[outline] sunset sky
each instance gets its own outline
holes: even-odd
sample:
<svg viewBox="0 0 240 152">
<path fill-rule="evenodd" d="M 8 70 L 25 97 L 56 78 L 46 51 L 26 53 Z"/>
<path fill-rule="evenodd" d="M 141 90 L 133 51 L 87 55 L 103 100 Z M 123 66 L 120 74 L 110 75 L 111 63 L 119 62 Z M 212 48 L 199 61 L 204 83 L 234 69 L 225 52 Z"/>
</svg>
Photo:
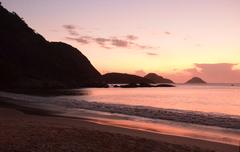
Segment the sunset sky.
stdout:
<svg viewBox="0 0 240 152">
<path fill-rule="evenodd" d="M 3 6 L 10 11 L 14 11 L 26 21 L 28 25 L 44 36 L 48 41 L 62 41 L 70 44 L 77 48 L 90 59 L 92 63 L 101 73 L 112 72 L 119 72 L 143 75 L 150 72 L 154 72 L 178 82 L 184 82 L 193 76 L 200 76 L 208 82 L 240 82 L 240 0 L 41 0 L 1 0 Z"/>
</svg>

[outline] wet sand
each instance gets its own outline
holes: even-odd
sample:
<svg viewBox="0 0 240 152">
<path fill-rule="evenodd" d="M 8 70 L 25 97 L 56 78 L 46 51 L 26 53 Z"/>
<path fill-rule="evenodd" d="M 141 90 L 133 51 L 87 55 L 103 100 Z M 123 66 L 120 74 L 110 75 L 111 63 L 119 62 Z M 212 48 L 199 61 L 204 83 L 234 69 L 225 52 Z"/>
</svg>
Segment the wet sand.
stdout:
<svg viewBox="0 0 240 152">
<path fill-rule="evenodd" d="M 163 152 L 211 152 L 215 151 L 218 152 L 238 152 L 238 147 L 224 144 L 176 136 L 164 135 L 143 131 L 118 127 L 97 124 L 89 121 L 86 119 L 66 118 L 62 117 L 52 116 L 50 112 L 7 104 L 2 103 L 0 106 L 0 151 L 9 152 L 15 151 L 16 152 L 43 152 L 41 151 L 50 152 L 64 152 L 62 151 L 83 152 L 87 151 L 96 152 L 144 152 L 148 151 Z M 4 100 L 2 97 L 0 101 Z"/>
</svg>

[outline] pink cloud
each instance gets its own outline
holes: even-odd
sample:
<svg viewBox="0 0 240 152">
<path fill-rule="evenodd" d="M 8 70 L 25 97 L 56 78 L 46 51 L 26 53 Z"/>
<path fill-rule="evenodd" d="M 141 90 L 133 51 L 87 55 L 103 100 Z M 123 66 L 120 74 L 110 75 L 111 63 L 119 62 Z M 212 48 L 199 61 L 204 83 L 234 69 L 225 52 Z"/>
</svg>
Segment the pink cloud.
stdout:
<svg viewBox="0 0 240 152">
<path fill-rule="evenodd" d="M 147 52 L 146 53 L 147 55 L 152 56 L 157 56 L 158 54 L 157 53 Z"/>
<path fill-rule="evenodd" d="M 98 45 L 99 43 L 99 47 L 100 46 L 107 49 L 111 49 L 111 47 L 107 46 L 106 43 L 112 40 L 109 40 L 111 39 L 105 38 L 97 37 L 99 38 L 95 38 L 94 40 Z"/>
<path fill-rule="evenodd" d="M 200 77 L 210 83 L 240 83 L 240 69 L 233 68 L 238 65 L 237 64 L 227 63 L 218 63 L 214 64 L 194 64 L 194 67 L 192 68 L 182 70 L 178 70 L 171 73 L 165 73 L 165 77 L 166 76 L 176 81 L 177 82 L 184 82 L 194 76 Z"/>
<path fill-rule="evenodd" d="M 63 25 L 63 28 L 65 28 L 71 36 L 77 36 L 80 34 L 76 31 L 76 27 L 73 25 Z"/>
<path fill-rule="evenodd" d="M 172 33 L 167 31 L 163 33 L 167 35 L 172 35 Z"/>
<path fill-rule="evenodd" d="M 67 24 L 69 25 L 63 25 L 64 28 L 70 30 L 72 30 L 76 28 L 74 25 L 73 25 Z"/>
<path fill-rule="evenodd" d="M 66 39 L 71 40 L 73 40 L 79 43 L 84 44 L 88 44 L 91 42 L 87 39 L 89 38 L 82 37 L 74 38 L 70 37 L 66 37 Z"/>
<path fill-rule="evenodd" d="M 208 79 L 209 82 L 240 82 L 240 69 L 234 69 L 234 65 L 235 66 L 238 64 L 224 63 L 220 63 L 216 64 L 195 64 L 196 67 L 200 69 L 201 69 L 201 73 L 199 73 L 200 76 L 206 79 Z"/>
<path fill-rule="evenodd" d="M 137 40 L 139 38 L 137 36 L 133 35 L 128 35 L 125 37 L 129 40 Z"/>
<path fill-rule="evenodd" d="M 115 38 L 114 37 L 111 41 L 111 43 L 113 46 L 120 47 L 126 47 L 124 48 L 129 47 L 129 42 L 127 40 L 123 40 Z"/>
</svg>

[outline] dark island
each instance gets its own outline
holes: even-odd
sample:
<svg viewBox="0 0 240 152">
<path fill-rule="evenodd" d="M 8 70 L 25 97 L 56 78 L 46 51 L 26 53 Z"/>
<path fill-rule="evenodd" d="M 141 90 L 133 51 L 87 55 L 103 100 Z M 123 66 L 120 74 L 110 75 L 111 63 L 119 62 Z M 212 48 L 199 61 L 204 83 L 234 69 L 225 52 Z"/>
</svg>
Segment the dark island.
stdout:
<svg viewBox="0 0 240 152">
<path fill-rule="evenodd" d="M 193 78 L 187 81 L 186 84 L 206 84 L 206 82 L 200 78 L 198 77 L 193 77 Z"/>
</svg>

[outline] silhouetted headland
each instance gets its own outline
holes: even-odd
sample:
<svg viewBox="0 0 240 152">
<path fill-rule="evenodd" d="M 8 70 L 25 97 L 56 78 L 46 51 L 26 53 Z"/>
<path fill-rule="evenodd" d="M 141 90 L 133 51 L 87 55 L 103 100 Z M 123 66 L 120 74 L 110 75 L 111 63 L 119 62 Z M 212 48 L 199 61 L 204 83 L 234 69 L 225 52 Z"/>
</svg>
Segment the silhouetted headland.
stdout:
<svg viewBox="0 0 240 152">
<path fill-rule="evenodd" d="M 113 87 L 128 88 L 133 88 L 148 87 L 175 87 L 175 85 L 169 84 L 157 84 L 157 85 L 145 83 L 130 83 L 128 84 L 118 85 L 114 85 Z"/>
<path fill-rule="evenodd" d="M 111 84 L 116 84 L 112 87 L 130 88 L 145 87 L 176 87 L 173 85 L 167 83 L 173 83 L 173 81 L 169 80 L 157 75 L 158 74 L 151 73 L 147 75 L 144 77 L 142 77 L 135 75 L 123 73 L 108 73 L 103 75 L 103 79 L 104 79 L 106 83 Z M 162 84 L 159 84 L 160 83 Z"/>
<path fill-rule="evenodd" d="M 104 79 L 106 83 L 111 84 L 123 84 L 138 83 L 154 83 L 151 80 L 135 75 L 123 73 L 108 73 L 103 75 L 103 79 Z"/>
<path fill-rule="evenodd" d="M 15 12 L 11 13 L 0 5 L 0 18 L 1 22 L 0 27 L 0 67 L 1 71 L 0 80 L 0 86 L 2 89 L 17 88 L 64 88 L 89 87 L 104 87 L 107 85 L 103 83 L 101 75 L 84 55 L 77 49 L 67 44 L 60 42 L 49 42 L 44 37 L 37 33 L 26 24 L 23 19 L 19 17 Z"/>
<path fill-rule="evenodd" d="M 154 82 L 155 83 L 174 83 L 172 80 L 168 79 L 165 78 L 154 73 L 150 73 L 145 76 L 143 77 L 146 78 Z"/>
</svg>

